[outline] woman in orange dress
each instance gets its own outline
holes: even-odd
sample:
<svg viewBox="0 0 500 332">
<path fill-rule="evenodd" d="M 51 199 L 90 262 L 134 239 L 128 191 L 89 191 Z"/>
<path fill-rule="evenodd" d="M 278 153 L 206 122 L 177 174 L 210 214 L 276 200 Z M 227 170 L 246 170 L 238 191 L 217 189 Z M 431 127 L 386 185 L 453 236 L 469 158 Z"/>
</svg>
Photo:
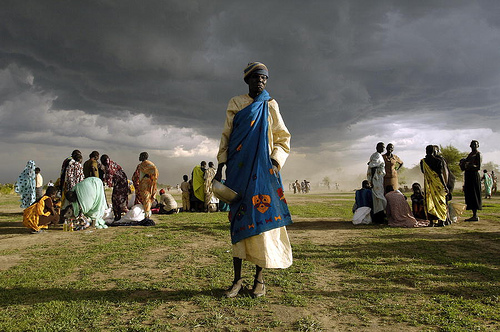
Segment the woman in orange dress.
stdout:
<svg viewBox="0 0 500 332">
<path fill-rule="evenodd" d="M 133 175 L 132 179 L 134 186 L 136 190 L 136 204 L 141 203 L 143 206 L 146 218 L 149 218 L 151 215 L 151 206 L 156 194 L 157 190 L 157 181 L 159 174 L 157 167 L 152 162 L 148 160 L 149 156 L 147 152 L 142 152 L 139 157 L 139 159 L 141 162 L 137 167 Z"/>
<path fill-rule="evenodd" d="M 47 229 L 49 224 L 57 224 L 59 220 L 59 213 L 55 210 L 54 205 L 55 207 L 54 201 L 56 193 L 56 188 L 52 186 L 47 188 L 45 195 L 43 196 L 33 204 L 24 210 L 23 215 L 23 225 L 28 228 L 32 229 L 32 233 L 41 233 L 43 229 Z"/>
</svg>

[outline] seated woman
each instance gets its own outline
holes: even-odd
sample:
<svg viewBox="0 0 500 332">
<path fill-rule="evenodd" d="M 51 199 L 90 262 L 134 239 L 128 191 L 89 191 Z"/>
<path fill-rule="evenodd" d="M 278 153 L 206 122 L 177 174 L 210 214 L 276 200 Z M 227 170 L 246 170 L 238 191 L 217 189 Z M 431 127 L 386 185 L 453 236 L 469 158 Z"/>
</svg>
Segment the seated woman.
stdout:
<svg viewBox="0 0 500 332">
<path fill-rule="evenodd" d="M 103 183 L 99 178 L 93 177 L 89 177 L 75 185 L 68 193 L 66 197 L 71 204 L 74 216 L 78 216 L 82 214 L 86 217 L 91 219 L 96 228 L 108 228 L 103 218 L 105 210 L 107 207 L 105 196 Z"/>
<path fill-rule="evenodd" d="M 28 228 L 32 229 L 32 233 L 40 233 L 43 229 L 47 229 L 49 224 L 57 224 L 59 220 L 59 214 L 55 208 L 54 200 L 56 195 L 56 191 L 57 191 L 55 187 L 48 187 L 44 196 L 43 196 L 38 200 L 30 206 L 25 209 L 23 213 L 23 224 Z"/>
<path fill-rule="evenodd" d="M 385 196 L 387 203 L 386 211 L 388 218 L 388 225 L 394 227 L 424 227 L 428 226 L 429 222 L 415 219 L 406 200 L 406 198 L 400 191 L 395 191 L 391 184 L 386 187 L 387 194 Z"/>
<path fill-rule="evenodd" d="M 421 185 L 418 183 L 413 183 L 412 187 L 413 193 L 411 196 L 412 206 L 412 212 L 415 218 L 418 219 L 425 220 L 427 219 L 425 211 L 424 199 L 425 200 L 422 190 Z"/>
<path fill-rule="evenodd" d="M 352 209 L 353 213 L 353 224 L 371 224 L 372 222 L 371 213 L 372 215 L 373 204 L 372 193 L 369 181 L 365 179 L 362 183 L 362 188 L 356 191 L 355 196 L 355 202 Z"/>
</svg>

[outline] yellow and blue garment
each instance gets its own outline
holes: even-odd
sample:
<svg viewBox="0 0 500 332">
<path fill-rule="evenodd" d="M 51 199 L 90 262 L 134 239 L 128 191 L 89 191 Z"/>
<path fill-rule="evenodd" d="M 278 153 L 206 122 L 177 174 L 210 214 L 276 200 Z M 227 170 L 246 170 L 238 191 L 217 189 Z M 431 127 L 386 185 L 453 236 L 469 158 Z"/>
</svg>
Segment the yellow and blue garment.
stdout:
<svg viewBox="0 0 500 332">
<path fill-rule="evenodd" d="M 253 103 L 243 109 L 236 114 L 233 121 L 233 126 L 228 145 L 228 156 L 226 174 L 226 185 L 240 194 L 242 198 L 237 202 L 230 205 L 231 238 L 233 244 L 252 236 L 257 235 L 266 231 L 288 225 L 292 223 L 291 216 L 285 199 L 280 175 L 273 172 L 273 166 L 269 155 L 268 138 L 268 102 L 270 98 L 268 92 L 264 90 L 260 95 L 255 98 Z"/>
</svg>

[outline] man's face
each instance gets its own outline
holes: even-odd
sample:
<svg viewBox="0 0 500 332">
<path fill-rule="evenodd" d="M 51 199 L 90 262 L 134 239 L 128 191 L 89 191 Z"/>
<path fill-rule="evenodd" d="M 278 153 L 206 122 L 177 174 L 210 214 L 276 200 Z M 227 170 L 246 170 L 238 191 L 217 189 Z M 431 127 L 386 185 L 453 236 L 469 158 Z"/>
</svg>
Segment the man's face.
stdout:
<svg viewBox="0 0 500 332">
<path fill-rule="evenodd" d="M 259 94 L 265 89 L 267 82 L 268 77 L 266 75 L 258 74 L 255 73 L 250 76 L 248 80 L 249 90 L 258 94 Z"/>
<path fill-rule="evenodd" d="M 394 150 L 394 148 L 392 144 L 388 144 L 387 147 L 387 151 L 388 153 L 392 153 Z"/>
<path fill-rule="evenodd" d="M 377 147 L 377 152 L 382 153 L 384 151 L 385 145 L 381 143 L 382 144 L 378 144 Z"/>
</svg>

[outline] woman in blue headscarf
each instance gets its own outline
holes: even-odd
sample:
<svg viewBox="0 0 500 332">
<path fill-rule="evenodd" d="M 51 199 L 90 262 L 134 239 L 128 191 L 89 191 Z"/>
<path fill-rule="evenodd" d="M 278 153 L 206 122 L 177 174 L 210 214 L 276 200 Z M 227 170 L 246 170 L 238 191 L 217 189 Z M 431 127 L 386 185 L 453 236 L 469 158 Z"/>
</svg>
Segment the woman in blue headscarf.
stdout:
<svg viewBox="0 0 500 332">
<path fill-rule="evenodd" d="M 226 166 L 226 185 L 241 195 L 241 199 L 230 205 L 231 238 L 233 246 L 233 258 L 234 276 L 233 285 L 224 293 L 228 297 L 235 297 L 242 288 L 241 268 L 243 259 L 250 261 L 256 265 L 256 272 L 253 285 L 252 294 L 255 298 L 266 294 L 263 278 L 263 268 L 288 268 L 292 263 L 292 251 L 285 226 L 292 223 L 290 213 L 283 192 L 283 188 L 279 172 L 288 157 L 290 144 L 290 134 L 282 119 L 277 102 L 271 98 L 265 88 L 269 74 L 266 66 L 259 62 L 252 62 L 244 71 L 244 79 L 249 87 L 249 93 L 232 98 L 228 105 L 225 124 L 221 139 L 218 156 L 218 168 L 215 180 L 221 180 L 223 167 Z"/>
<path fill-rule="evenodd" d="M 15 192 L 21 195 L 21 203 L 20 208 L 26 208 L 32 205 L 36 200 L 36 177 L 35 170 L 36 166 L 34 160 L 29 160 L 25 168 L 18 178 L 15 185 Z"/>
</svg>

